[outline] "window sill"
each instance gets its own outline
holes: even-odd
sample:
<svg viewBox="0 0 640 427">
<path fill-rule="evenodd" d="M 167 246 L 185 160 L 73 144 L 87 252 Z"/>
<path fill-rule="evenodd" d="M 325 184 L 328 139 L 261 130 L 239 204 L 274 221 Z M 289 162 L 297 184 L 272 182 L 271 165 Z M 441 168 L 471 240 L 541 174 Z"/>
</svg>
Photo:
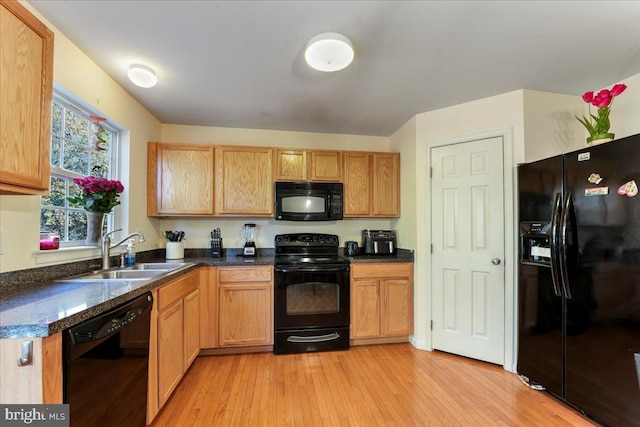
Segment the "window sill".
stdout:
<svg viewBox="0 0 640 427">
<path fill-rule="evenodd" d="M 33 254 L 36 265 L 48 265 L 69 262 L 82 261 L 101 257 L 101 249 L 97 246 L 78 246 L 76 247 L 66 247 L 53 250 L 42 250 L 34 251 Z"/>
</svg>

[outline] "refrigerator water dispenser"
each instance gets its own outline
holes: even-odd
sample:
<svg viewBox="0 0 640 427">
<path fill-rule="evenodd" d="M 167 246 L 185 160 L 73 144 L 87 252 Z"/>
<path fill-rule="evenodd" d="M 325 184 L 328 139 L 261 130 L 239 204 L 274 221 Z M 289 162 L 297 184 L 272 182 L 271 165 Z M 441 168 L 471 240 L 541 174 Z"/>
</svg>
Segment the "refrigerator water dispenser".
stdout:
<svg viewBox="0 0 640 427">
<path fill-rule="evenodd" d="M 537 221 L 533 222 L 520 222 L 520 261 L 526 264 L 550 266 L 551 257 L 550 240 L 550 233 L 551 223 L 547 221 Z"/>
</svg>

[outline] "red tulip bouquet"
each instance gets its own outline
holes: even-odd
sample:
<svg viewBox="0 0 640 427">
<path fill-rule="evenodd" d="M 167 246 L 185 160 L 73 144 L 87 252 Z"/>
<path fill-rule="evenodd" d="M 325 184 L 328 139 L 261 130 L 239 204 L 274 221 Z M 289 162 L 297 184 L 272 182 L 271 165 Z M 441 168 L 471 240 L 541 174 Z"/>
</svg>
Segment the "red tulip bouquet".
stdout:
<svg viewBox="0 0 640 427">
<path fill-rule="evenodd" d="M 576 119 L 585 126 L 590 135 L 586 140 L 589 144 L 595 140 L 602 139 L 613 139 L 615 135 L 609 132 L 610 124 L 609 116 L 613 98 L 621 94 L 628 87 L 623 84 L 615 84 L 612 89 L 601 89 L 595 97 L 593 91 L 587 92 L 582 96 L 583 100 L 588 103 L 590 108 L 589 117 L 584 117 L 580 118 L 576 116 Z M 591 105 L 598 107 L 598 115 L 591 114 Z"/>
</svg>

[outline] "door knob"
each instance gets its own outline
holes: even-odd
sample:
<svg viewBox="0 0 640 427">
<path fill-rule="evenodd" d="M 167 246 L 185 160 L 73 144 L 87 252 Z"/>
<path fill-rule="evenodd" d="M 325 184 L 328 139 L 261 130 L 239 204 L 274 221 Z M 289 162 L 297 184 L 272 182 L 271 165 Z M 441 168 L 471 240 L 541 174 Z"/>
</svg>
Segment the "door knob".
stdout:
<svg viewBox="0 0 640 427">
<path fill-rule="evenodd" d="M 495 265 L 499 265 L 501 263 L 501 259 L 499 258 L 495 258 L 491 260 L 492 264 Z"/>
</svg>

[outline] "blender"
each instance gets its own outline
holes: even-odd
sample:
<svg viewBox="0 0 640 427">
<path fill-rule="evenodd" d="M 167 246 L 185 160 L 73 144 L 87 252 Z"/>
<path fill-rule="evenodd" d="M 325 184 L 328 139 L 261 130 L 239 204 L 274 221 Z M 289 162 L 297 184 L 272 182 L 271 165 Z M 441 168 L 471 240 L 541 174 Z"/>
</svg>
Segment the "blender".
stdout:
<svg viewBox="0 0 640 427">
<path fill-rule="evenodd" d="M 243 250 L 243 256 L 248 257 L 255 257 L 256 255 L 255 239 L 256 229 L 256 224 L 248 223 L 243 225 L 240 231 L 240 234 L 245 243 Z"/>
</svg>

